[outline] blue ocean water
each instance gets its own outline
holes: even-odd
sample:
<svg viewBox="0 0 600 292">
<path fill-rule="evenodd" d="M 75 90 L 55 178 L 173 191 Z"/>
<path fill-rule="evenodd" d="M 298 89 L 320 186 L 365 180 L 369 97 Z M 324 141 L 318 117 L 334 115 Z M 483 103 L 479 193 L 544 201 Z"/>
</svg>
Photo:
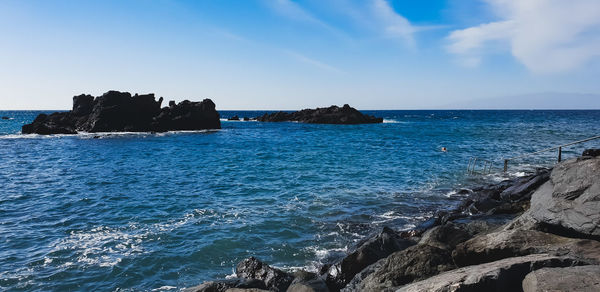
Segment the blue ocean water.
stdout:
<svg viewBox="0 0 600 292">
<path fill-rule="evenodd" d="M 20 127 L 34 119 L 38 111 L 0 111 L 0 115 L 12 118 L 0 122 L 0 290 L 31 291 L 84 291 L 175 290 L 229 275 L 237 262 L 249 256 L 256 256 L 270 264 L 286 269 L 302 267 L 314 269 L 321 263 L 341 255 L 356 242 L 386 225 L 398 229 L 411 228 L 438 210 L 450 207 L 460 200 L 454 189 L 502 179 L 502 158 L 600 134 L 600 111 L 365 111 L 385 118 L 385 123 L 370 125 L 314 125 L 295 123 L 222 122 L 223 130 L 155 134 L 145 133 L 60 135 L 54 136 L 20 135 Z M 553 165 L 557 154 L 550 152 L 510 164 L 510 176 L 541 165 Z M 470 176 L 465 172 L 470 156 L 495 161 L 493 174 Z M 587 147 L 600 146 L 597 141 L 564 149 L 563 158 L 574 157 Z M 221 111 L 222 117 L 259 115 L 264 112 Z M 440 147 L 448 147 L 448 153 L 441 152 Z"/>
</svg>

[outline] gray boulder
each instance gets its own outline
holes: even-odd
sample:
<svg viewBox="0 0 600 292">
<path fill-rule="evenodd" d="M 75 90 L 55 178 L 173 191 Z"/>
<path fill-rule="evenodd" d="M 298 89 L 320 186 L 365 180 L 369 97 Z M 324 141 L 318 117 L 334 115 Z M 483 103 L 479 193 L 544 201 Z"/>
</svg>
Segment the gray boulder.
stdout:
<svg viewBox="0 0 600 292">
<path fill-rule="evenodd" d="M 200 285 L 193 287 L 187 288 L 182 291 L 187 292 L 224 292 L 228 291 L 233 288 L 246 289 L 266 289 L 264 282 L 259 280 L 254 279 L 250 280 L 246 279 L 231 279 L 227 280 L 213 281 L 206 282 Z"/>
<path fill-rule="evenodd" d="M 344 287 L 355 275 L 368 266 L 381 259 L 386 257 L 394 252 L 402 250 L 415 244 L 413 241 L 401 238 L 399 234 L 389 228 L 384 227 L 381 233 L 367 240 L 358 246 L 354 251 L 349 254 L 339 262 L 329 267 L 325 275 L 327 284 L 330 290 L 337 291 Z"/>
<path fill-rule="evenodd" d="M 487 291 L 492 292 L 517 291 L 521 291 L 521 284 L 526 275 L 532 271 L 547 267 L 567 267 L 585 264 L 586 263 L 579 260 L 566 257 L 561 257 L 544 254 L 535 254 L 526 256 L 509 258 L 484 264 L 465 267 L 442 273 L 424 280 L 393 289 L 398 292 L 419 292 L 423 291 L 434 292 L 451 291 L 455 292 L 472 291 Z"/>
<path fill-rule="evenodd" d="M 581 240 L 563 237 L 556 235 L 533 230 L 514 229 L 512 230 L 504 230 L 478 236 L 458 245 L 452 253 L 453 260 L 459 266 L 465 266 L 479 264 L 498 260 L 511 257 L 540 253 L 558 253 L 571 251 L 572 252 L 584 253 L 584 248 L 591 247 L 587 249 L 600 248 L 600 243 L 593 241 L 587 241 L 587 245 L 583 242 L 578 250 L 576 247 Z"/>
<path fill-rule="evenodd" d="M 298 271 L 294 273 L 295 278 L 289 287 L 288 286 L 287 292 L 329 292 L 328 288 L 325 281 L 316 274 L 304 271 Z"/>
<path fill-rule="evenodd" d="M 398 252 L 394 253 L 386 258 L 382 263 L 380 267 L 363 279 L 359 284 L 344 290 L 345 291 L 380 291 L 412 282 L 416 280 L 420 280 L 440 273 L 455 268 L 451 256 L 450 251 L 423 244 L 419 244 Z"/>
<path fill-rule="evenodd" d="M 528 274 L 522 282 L 522 287 L 524 292 L 539 292 L 550 291 L 557 292 L 562 291 L 595 292 L 600 291 L 600 266 L 596 265 L 589 265 L 587 266 L 581 266 L 561 268 L 545 268 L 534 271 Z"/>
<path fill-rule="evenodd" d="M 541 186 L 532 196 L 530 209 L 524 214 L 520 221 L 526 225 L 536 226 L 536 228 L 554 233 L 574 237 L 591 238 L 600 239 L 600 233 L 600 200 L 600 158 L 577 158 L 558 164 L 551 173 L 550 180 Z"/>
<path fill-rule="evenodd" d="M 278 269 L 273 268 L 257 259 L 254 256 L 249 258 L 245 259 L 239 263 L 236 268 L 236 276 L 240 278 L 249 279 L 256 279 L 262 281 L 268 290 L 279 292 L 286 291 L 294 279 L 292 275 Z"/>
</svg>

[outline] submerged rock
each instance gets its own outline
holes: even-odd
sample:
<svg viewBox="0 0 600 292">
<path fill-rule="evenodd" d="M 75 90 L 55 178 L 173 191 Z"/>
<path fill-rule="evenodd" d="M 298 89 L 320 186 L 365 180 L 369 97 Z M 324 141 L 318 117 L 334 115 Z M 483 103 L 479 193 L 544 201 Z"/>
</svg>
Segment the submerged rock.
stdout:
<svg viewBox="0 0 600 292">
<path fill-rule="evenodd" d="M 154 94 L 138 95 L 131 96 L 128 92 L 110 91 L 100 96 L 95 98 L 90 95 L 81 95 L 73 97 L 73 107 L 71 111 L 54 113 L 50 115 L 40 114 L 33 122 L 22 127 L 22 133 L 51 134 L 73 134 L 79 131 L 92 132 L 132 132 L 155 131 L 216 129 L 220 128 L 219 115 L 213 102 L 208 99 L 198 102 L 184 101 L 178 104 L 172 103 L 167 107 L 161 109 L 162 97 L 156 102 Z"/>
<path fill-rule="evenodd" d="M 233 115 L 235 116 L 228 118 L 228 121 L 239 121 L 240 119 L 237 115 Z"/>
<path fill-rule="evenodd" d="M 11 118 L 7 116 L 2 116 L 1 119 L 5 120 L 9 120 Z"/>
<path fill-rule="evenodd" d="M 331 106 L 327 108 L 307 109 L 291 113 L 283 112 L 282 111 L 257 117 L 257 120 L 263 122 L 274 122 L 293 121 L 305 123 L 328 124 L 359 124 L 382 123 L 384 119 L 364 114 L 346 104 L 343 107 Z"/>
</svg>

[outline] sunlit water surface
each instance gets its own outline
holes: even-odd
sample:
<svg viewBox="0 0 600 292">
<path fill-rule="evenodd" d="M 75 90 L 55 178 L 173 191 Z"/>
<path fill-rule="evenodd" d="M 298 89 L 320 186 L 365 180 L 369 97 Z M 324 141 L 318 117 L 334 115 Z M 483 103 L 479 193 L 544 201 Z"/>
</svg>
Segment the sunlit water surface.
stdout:
<svg viewBox="0 0 600 292">
<path fill-rule="evenodd" d="M 599 134 L 600 111 L 373 111 L 368 113 L 386 118 L 384 124 L 364 125 L 314 125 L 294 123 L 222 122 L 223 129 L 218 131 L 151 134 L 147 133 L 61 135 L 55 136 L 20 135 L 20 126 L 33 120 L 39 111 L 0 111 L 0 115 L 12 118 L 0 122 L 0 290 L 79 290 L 171 290 L 196 285 L 205 280 L 226 277 L 238 261 L 252 255 L 281 268 L 290 269 L 301 267 L 315 269 L 320 263 L 340 256 L 357 241 L 387 225 L 399 229 L 411 228 L 437 210 L 455 205 L 460 199 L 452 190 L 501 179 L 501 158 Z M 510 165 L 509 171 L 515 176 L 538 165 L 552 165 L 557 153 L 548 153 Z M 465 172 L 470 156 L 495 161 L 493 174 L 488 176 L 467 176 Z M 567 158 L 580 154 L 584 147 L 598 146 L 598 141 L 565 149 L 563 156 Z M 239 112 L 223 111 L 222 116 L 257 116 L 263 112 Z M 448 153 L 441 152 L 440 147 L 448 147 Z"/>
</svg>

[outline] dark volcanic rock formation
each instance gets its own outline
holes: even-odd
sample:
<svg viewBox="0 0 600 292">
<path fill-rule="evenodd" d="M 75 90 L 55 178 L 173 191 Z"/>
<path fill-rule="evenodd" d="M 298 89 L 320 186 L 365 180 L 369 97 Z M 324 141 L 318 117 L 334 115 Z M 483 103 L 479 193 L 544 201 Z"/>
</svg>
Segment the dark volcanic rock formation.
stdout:
<svg viewBox="0 0 600 292">
<path fill-rule="evenodd" d="M 364 114 L 346 104 L 343 107 L 331 106 L 327 108 L 307 109 L 291 113 L 279 111 L 279 112 L 264 115 L 256 118 L 258 121 L 265 122 L 274 122 L 293 121 L 305 123 L 326 124 L 359 124 L 382 123 L 384 119 Z"/>
<path fill-rule="evenodd" d="M 186 130 L 220 129 L 219 113 L 215 110 L 215 105 L 210 99 L 206 99 L 201 102 L 191 102 L 186 100 L 178 104 L 170 101 L 169 106 L 161 109 L 162 97 L 156 102 L 154 94 L 138 95 L 131 96 L 128 92 L 109 91 L 101 96 L 95 98 L 90 95 L 81 95 L 73 97 L 73 107 L 71 111 L 54 113 L 50 115 L 40 114 L 33 122 L 22 127 L 22 133 L 53 134 L 73 134 L 79 131 L 90 132 L 128 132 Z"/>
<path fill-rule="evenodd" d="M 283 292 L 289 287 L 294 279 L 292 275 L 275 268 L 273 268 L 257 259 L 253 257 L 250 257 L 237 264 L 236 271 L 237 277 L 244 279 L 254 279 L 262 281 L 268 290 L 278 292 Z"/>
<path fill-rule="evenodd" d="M 325 275 L 328 287 L 333 291 L 337 291 L 344 287 L 355 275 L 368 266 L 388 256 L 394 252 L 405 249 L 415 244 L 413 241 L 401 238 L 399 234 L 385 226 L 381 233 L 367 240 L 363 243 L 359 244 L 358 248 L 349 254 L 339 262 L 329 267 Z"/>
</svg>

